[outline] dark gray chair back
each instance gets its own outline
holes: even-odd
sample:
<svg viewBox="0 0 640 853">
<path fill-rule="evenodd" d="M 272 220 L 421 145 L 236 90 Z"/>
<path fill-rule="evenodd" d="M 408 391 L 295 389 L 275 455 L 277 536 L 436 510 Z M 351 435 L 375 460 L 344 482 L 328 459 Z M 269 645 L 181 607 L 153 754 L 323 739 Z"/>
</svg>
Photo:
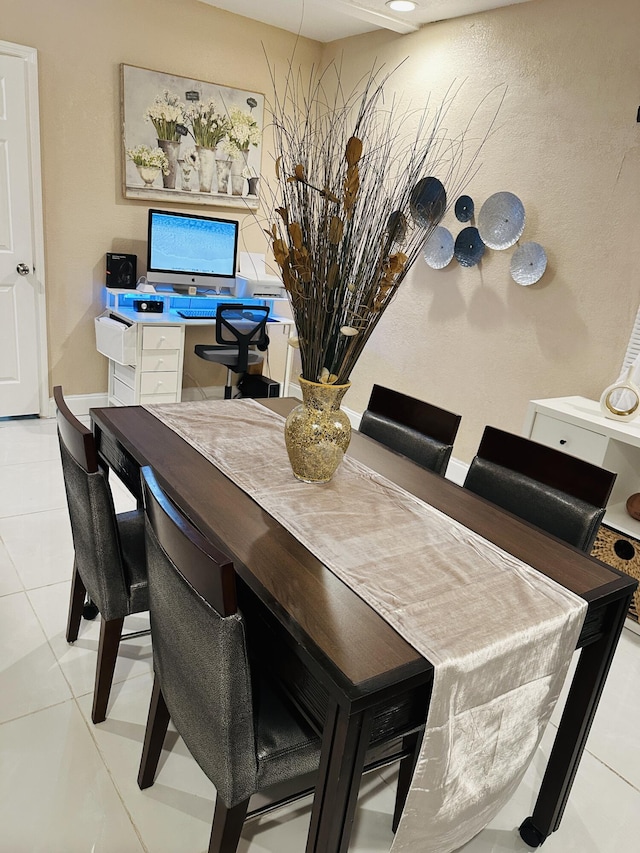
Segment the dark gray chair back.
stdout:
<svg viewBox="0 0 640 853">
<path fill-rule="evenodd" d="M 367 409 L 362 415 L 359 431 L 409 458 L 418 464 L 441 475 L 445 473 L 460 422 L 462 417 L 391 389 L 374 384 Z"/>
<path fill-rule="evenodd" d="M 471 464 L 465 480 L 464 487 L 528 522 L 588 553 L 592 547 L 617 475 L 570 455 L 525 438 L 487 426 L 476 455 Z"/>
<path fill-rule="evenodd" d="M 63 472 L 77 567 L 91 600 L 95 603 L 104 619 L 108 620 L 126 615 L 129 611 L 129 593 L 124 568 L 120 538 L 112 496 L 105 474 L 99 467 L 93 434 L 68 409 L 60 387 L 55 386 L 54 397 L 57 408 L 57 424 Z"/>
<path fill-rule="evenodd" d="M 237 612 L 234 568 L 228 557 L 216 549 L 189 524 L 160 490 L 150 469 L 143 469 L 143 486 L 147 525 L 146 529 L 150 611 L 155 673 L 170 716 L 195 759 L 214 784 L 218 794 L 229 808 L 245 800 L 257 789 L 257 767 L 251 680 L 243 617 Z"/>
</svg>

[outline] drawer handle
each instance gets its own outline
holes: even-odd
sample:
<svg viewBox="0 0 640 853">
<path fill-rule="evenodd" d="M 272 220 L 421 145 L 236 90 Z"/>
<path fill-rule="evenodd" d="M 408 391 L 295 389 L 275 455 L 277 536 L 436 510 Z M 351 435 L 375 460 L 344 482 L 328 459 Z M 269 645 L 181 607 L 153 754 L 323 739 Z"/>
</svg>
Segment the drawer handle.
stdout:
<svg viewBox="0 0 640 853">
<path fill-rule="evenodd" d="M 565 445 L 567 442 L 567 440 L 565 439 L 560 439 L 559 441 L 560 445 Z"/>
</svg>

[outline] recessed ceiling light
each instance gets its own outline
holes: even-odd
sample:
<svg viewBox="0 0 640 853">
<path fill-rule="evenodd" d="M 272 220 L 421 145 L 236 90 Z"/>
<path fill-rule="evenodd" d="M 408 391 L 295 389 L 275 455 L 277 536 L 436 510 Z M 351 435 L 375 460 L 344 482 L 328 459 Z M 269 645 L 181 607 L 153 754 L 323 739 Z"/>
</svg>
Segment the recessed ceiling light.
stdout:
<svg viewBox="0 0 640 853">
<path fill-rule="evenodd" d="M 392 10 L 398 12 L 409 12 L 414 11 L 416 7 L 416 3 L 411 0 L 390 0 L 385 4 Z"/>
</svg>

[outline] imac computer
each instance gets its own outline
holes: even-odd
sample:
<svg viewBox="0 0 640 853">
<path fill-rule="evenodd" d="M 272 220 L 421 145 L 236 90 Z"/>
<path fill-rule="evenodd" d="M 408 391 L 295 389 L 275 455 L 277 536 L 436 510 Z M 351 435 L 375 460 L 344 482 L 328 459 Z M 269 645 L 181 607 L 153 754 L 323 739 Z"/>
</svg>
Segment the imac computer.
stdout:
<svg viewBox="0 0 640 853">
<path fill-rule="evenodd" d="M 148 216 L 147 279 L 151 285 L 169 285 L 177 292 L 194 293 L 193 287 L 202 292 L 228 292 L 234 296 L 236 292 L 238 222 L 229 220 L 192 214 L 150 209 Z"/>
</svg>

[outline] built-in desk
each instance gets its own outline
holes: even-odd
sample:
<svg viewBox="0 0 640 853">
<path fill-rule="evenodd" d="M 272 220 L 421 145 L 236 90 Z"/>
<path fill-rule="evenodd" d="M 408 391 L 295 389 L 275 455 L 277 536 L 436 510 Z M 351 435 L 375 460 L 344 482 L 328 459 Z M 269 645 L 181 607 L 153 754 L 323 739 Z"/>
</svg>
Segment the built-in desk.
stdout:
<svg viewBox="0 0 640 853">
<path fill-rule="evenodd" d="M 214 311 L 218 301 L 239 301 L 252 304 L 267 304 L 270 308 L 269 334 L 271 339 L 270 350 L 270 361 L 274 366 L 272 378 L 279 382 L 282 396 L 287 394 L 292 362 L 292 351 L 287 342 L 293 321 L 289 318 L 278 314 L 277 305 L 287 305 L 287 300 L 245 299 L 240 300 L 224 294 L 188 296 L 167 291 L 150 294 L 129 290 L 107 289 L 104 313 L 95 320 L 97 350 L 109 359 L 108 392 L 109 405 L 126 405 L 181 401 L 186 326 L 215 326 L 215 319 L 189 319 L 181 317 L 177 311 L 183 308 L 206 308 Z M 133 300 L 162 303 L 162 313 L 139 312 L 134 309 Z"/>
</svg>

